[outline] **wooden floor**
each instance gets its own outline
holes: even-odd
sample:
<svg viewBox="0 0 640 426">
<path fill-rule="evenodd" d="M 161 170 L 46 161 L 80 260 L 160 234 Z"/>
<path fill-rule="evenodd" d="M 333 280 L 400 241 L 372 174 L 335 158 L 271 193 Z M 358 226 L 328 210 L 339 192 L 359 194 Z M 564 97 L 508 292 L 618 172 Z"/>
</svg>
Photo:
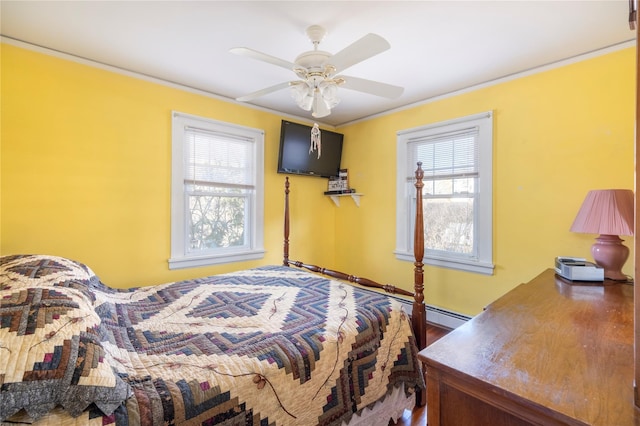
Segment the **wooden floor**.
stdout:
<svg viewBox="0 0 640 426">
<path fill-rule="evenodd" d="M 427 424 L 426 406 L 421 407 L 417 407 L 410 413 L 407 409 L 404 415 L 399 419 L 397 423 L 390 422 L 388 426 L 400 426 L 423 425 Z M 427 330 L 427 346 L 450 332 L 451 330 L 438 327 L 428 323 Z"/>
</svg>

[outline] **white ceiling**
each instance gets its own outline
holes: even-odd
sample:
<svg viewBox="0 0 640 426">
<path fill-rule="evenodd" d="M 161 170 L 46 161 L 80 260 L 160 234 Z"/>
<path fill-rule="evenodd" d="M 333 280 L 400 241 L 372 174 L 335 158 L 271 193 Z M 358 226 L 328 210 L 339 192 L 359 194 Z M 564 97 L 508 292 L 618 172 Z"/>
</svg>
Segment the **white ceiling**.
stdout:
<svg viewBox="0 0 640 426">
<path fill-rule="evenodd" d="M 232 99 L 272 85 L 297 79 L 293 72 L 267 63 L 229 53 L 231 47 L 248 47 L 291 62 L 302 52 L 313 49 L 304 31 L 310 25 L 321 25 L 329 31 L 320 46 L 321 50 L 336 53 L 369 32 L 379 34 L 391 43 L 391 49 L 349 68 L 348 75 L 405 87 L 402 97 L 391 100 L 340 88 L 341 103 L 321 123 L 337 126 L 390 110 L 422 102 L 435 97 L 598 50 L 633 43 L 636 35 L 628 26 L 629 0 L 577 1 L 300 1 L 12 1 L 4 0 L 0 3 L 1 21 L 0 31 L 5 41 L 24 42 Z M 288 115 L 312 119 L 311 115 L 296 106 L 287 89 L 256 99 L 252 104 Z"/>
</svg>

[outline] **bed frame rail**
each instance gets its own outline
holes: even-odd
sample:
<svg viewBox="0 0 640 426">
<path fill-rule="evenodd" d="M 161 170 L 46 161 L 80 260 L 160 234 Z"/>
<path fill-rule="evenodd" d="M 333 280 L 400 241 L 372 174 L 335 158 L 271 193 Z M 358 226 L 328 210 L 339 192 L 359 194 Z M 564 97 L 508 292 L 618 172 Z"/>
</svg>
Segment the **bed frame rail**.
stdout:
<svg viewBox="0 0 640 426">
<path fill-rule="evenodd" d="M 410 292 L 391 285 L 378 283 L 369 279 L 355 276 L 314 265 L 307 264 L 297 261 L 289 260 L 288 264 L 314 272 L 329 276 L 337 279 L 344 280 L 367 287 L 381 289 L 388 293 L 397 294 L 413 297 L 414 294 Z"/>
</svg>

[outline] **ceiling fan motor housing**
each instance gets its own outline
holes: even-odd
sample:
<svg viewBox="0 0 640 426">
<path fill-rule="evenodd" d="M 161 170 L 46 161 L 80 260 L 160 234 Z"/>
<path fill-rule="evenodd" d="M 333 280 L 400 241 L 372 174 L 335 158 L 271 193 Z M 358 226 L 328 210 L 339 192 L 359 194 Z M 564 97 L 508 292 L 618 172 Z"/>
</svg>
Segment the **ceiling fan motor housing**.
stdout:
<svg viewBox="0 0 640 426">
<path fill-rule="evenodd" d="M 323 63 L 332 56 L 329 52 L 315 50 L 313 51 L 308 51 L 301 54 L 295 59 L 295 64 L 301 67 L 308 69 L 309 71 L 324 70 Z"/>
</svg>

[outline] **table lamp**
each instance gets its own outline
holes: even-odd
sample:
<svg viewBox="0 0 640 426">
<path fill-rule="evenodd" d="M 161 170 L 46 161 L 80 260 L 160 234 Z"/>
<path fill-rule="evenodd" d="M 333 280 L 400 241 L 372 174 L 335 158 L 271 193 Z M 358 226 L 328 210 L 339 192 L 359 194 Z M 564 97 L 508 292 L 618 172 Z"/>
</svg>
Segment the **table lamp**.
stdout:
<svg viewBox="0 0 640 426">
<path fill-rule="evenodd" d="M 604 275 L 605 279 L 624 281 L 628 279 L 626 275 L 622 273 L 622 268 L 629 255 L 629 249 L 622 244 L 623 240 L 618 235 L 625 235 L 630 236 L 634 235 L 634 196 L 633 191 L 625 189 L 606 189 L 589 191 L 570 229 L 573 232 L 599 234 L 591 249 L 592 256 L 596 264 L 604 269 Z"/>
</svg>

